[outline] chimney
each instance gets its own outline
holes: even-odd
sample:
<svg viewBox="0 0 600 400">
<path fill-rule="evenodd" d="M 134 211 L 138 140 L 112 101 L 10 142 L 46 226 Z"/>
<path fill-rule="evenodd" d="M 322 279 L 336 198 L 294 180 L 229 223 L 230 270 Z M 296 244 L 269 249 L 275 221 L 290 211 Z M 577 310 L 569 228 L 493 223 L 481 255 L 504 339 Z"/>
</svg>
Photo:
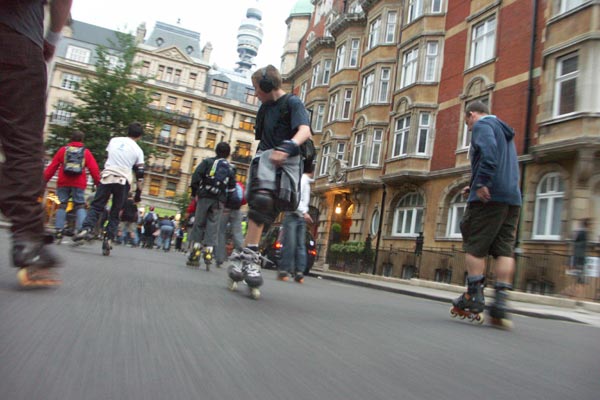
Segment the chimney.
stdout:
<svg viewBox="0 0 600 400">
<path fill-rule="evenodd" d="M 211 43 L 209 42 L 208 41 L 202 50 L 202 58 L 206 63 L 210 63 L 210 58 L 213 48 Z"/>
<path fill-rule="evenodd" d="M 146 27 L 145 22 L 142 22 L 138 27 L 136 31 L 136 44 L 143 43 L 147 30 L 146 32 Z"/>
</svg>

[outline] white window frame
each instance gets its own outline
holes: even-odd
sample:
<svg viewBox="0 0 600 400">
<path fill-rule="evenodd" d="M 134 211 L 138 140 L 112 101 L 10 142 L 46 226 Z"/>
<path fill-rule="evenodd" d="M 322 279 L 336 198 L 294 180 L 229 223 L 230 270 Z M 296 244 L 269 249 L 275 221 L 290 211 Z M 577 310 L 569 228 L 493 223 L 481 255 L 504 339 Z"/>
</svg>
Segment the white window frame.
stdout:
<svg viewBox="0 0 600 400">
<path fill-rule="evenodd" d="M 160 137 L 164 139 L 166 138 L 166 139 L 170 138 L 171 135 L 172 125 L 168 124 L 163 124 L 160 131 L 159 136 Z"/>
<path fill-rule="evenodd" d="M 560 0 L 559 14 L 560 13 L 564 13 L 569 11 L 585 3 L 588 0 Z"/>
<path fill-rule="evenodd" d="M 413 47 L 405 52 L 403 55 L 402 71 L 402 75 L 401 88 L 406 87 L 417 82 L 418 62 L 418 47 Z"/>
<path fill-rule="evenodd" d="M 344 142 L 338 142 L 337 144 L 335 158 L 339 160 L 344 160 L 346 154 L 345 147 L 346 147 Z"/>
<path fill-rule="evenodd" d="M 351 45 L 348 63 L 348 67 L 357 67 L 358 65 L 358 61 L 360 46 L 360 39 L 352 39 L 351 41 Z"/>
<path fill-rule="evenodd" d="M 370 156 L 369 161 L 369 165 L 374 166 L 379 166 L 380 162 L 380 158 L 383 138 L 383 129 L 377 128 L 373 130 L 373 137 Z"/>
<path fill-rule="evenodd" d="M 330 59 L 325 59 L 323 63 L 323 72 L 321 82 L 322 85 L 328 85 L 330 80 L 331 72 L 332 60 Z"/>
<path fill-rule="evenodd" d="M 412 22 L 418 18 L 423 14 L 423 4 L 422 0 L 409 0 L 408 2 L 407 13 L 407 23 L 411 23 Z"/>
<path fill-rule="evenodd" d="M 471 38 L 470 61 L 469 66 L 474 67 L 494 58 L 495 54 L 496 25 L 496 16 L 494 15 L 472 27 Z"/>
<path fill-rule="evenodd" d="M 386 31 L 384 43 L 394 43 L 395 41 L 395 34 L 397 23 L 397 12 L 395 11 L 389 11 L 387 15 Z"/>
<path fill-rule="evenodd" d="M 380 214 L 380 213 L 379 209 L 375 209 L 372 214 L 370 228 L 370 232 L 372 236 L 376 236 L 379 230 Z"/>
<path fill-rule="evenodd" d="M 75 46 L 69 45 L 67 48 L 67 50 L 65 58 L 69 60 L 85 64 L 89 64 L 91 56 L 91 50 Z"/>
<path fill-rule="evenodd" d="M 394 125 L 395 127 L 393 139 L 392 158 L 404 156 L 408 155 L 408 139 L 410 132 L 411 117 L 409 114 L 404 116 L 397 119 Z"/>
<path fill-rule="evenodd" d="M 413 192 L 407 194 L 400 199 L 394 211 L 394 216 L 392 230 L 392 236 L 401 237 L 417 237 L 419 232 L 422 232 L 424 215 L 424 199 L 418 192 Z"/>
<path fill-rule="evenodd" d="M 350 119 L 352 102 L 352 96 L 353 90 L 351 89 L 345 89 L 344 92 L 344 96 L 342 108 L 341 118 L 342 120 L 346 120 Z"/>
<path fill-rule="evenodd" d="M 83 78 L 79 75 L 68 73 L 63 73 L 62 76 L 61 84 L 61 88 L 71 91 L 76 90 L 80 84 Z"/>
<path fill-rule="evenodd" d="M 438 79 L 438 74 L 437 70 L 439 54 L 439 41 L 427 41 L 425 48 L 426 48 L 425 66 L 424 73 L 424 82 L 436 82 Z"/>
<path fill-rule="evenodd" d="M 542 240 L 560 240 L 561 236 L 562 224 L 561 217 L 564 204 L 565 191 L 564 182 L 559 173 L 549 173 L 544 176 L 538 184 L 536 191 L 536 195 L 532 238 Z M 540 214 L 542 210 L 541 204 L 545 202 L 546 206 L 546 210 L 543 227 L 539 227 L 540 219 Z"/>
<path fill-rule="evenodd" d="M 429 138 L 431 130 L 432 124 L 432 114 L 429 112 L 419 112 L 419 123 L 415 147 L 415 154 L 420 155 L 427 155 L 428 153 Z M 421 151 L 420 149 L 421 147 L 425 148 Z"/>
<path fill-rule="evenodd" d="M 62 121 L 68 125 L 72 121 L 73 115 L 72 111 L 67 111 L 68 108 L 73 106 L 73 103 L 62 100 L 58 100 L 56 104 L 55 109 L 53 116 L 53 121 Z"/>
<path fill-rule="evenodd" d="M 336 53 L 336 61 L 334 69 L 335 73 L 341 70 L 345 67 L 346 57 L 346 45 L 347 44 L 343 43 L 337 48 Z"/>
<path fill-rule="evenodd" d="M 463 216 L 466 210 L 467 203 L 463 196 L 461 192 L 458 192 L 449 203 L 448 213 L 448 217 L 446 229 L 446 237 L 451 238 L 463 238 L 460 230 L 460 224 Z"/>
<path fill-rule="evenodd" d="M 462 145 L 461 149 L 466 149 L 470 148 L 471 140 L 471 132 L 468 127 L 466 123 L 463 124 Z M 489 96 L 484 96 L 470 101 L 466 104 L 465 105 L 465 110 L 467 105 L 473 101 L 480 101 L 485 104 L 489 109 Z M 463 119 L 464 117 L 464 111 L 463 113 Z"/>
<path fill-rule="evenodd" d="M 327 122 L 331 122 L 337 119 L 337 111 L 338 93 L 336 92 L 330 96 L 329 103 L 329 109 L 327 118 Z"/>
<path fill-rule="evenodd" d="M 373 89 L 375 77 L 374 70 L 363 77 L 361 94 L 360 105 L 362 107 L 372 103 L 373 99 Z"/>
<path fill-rule="evenodd" d="M 314 127 L 313 126 L 315 132 L 321 132 L 323 128 L 324 119 L 325 105 L 323 104 L 319 104 L 315 107 L 317 108 L 315 120 Z"/>
<path fill-rule="evenodd" d="M 318 63 L 313 66 L 313 73 L 311 79 L 311 88 L 313 88 L 317 86 L 319 77 L 320 67 L 320 63 Z"/>
<path fill-rule="evenodd" d="M 306 98 L 308 82 L 306 81 L 305 81 L 300 85 L 299 96 L 299 98 L 303 101 L 301 102 L 305 102 Z"/>
<path fill-rule="evenodd" d="M 385 67 L 380 69 L 380 80 L 379 85 L 378 102 L 381 103 L 386 103 L 388 100 L 390 78 L 391 76 L 391 68 Z"/>
<path fill-rule="evenodd" d="M 434 14 L 442 13 L 443 12 L 444 0 L 431 0 L 431 13 Z"/>
<path fill-rule="evenodd" d="M 362 132 L 355 135 L 352 163 L 352 167 L 360 166 L 364 164 L 363 159 L 364 148 L 366 144 L 366 133 Z"/>
<path fill-rule="evenodd" d="M 575 52 L 557 59 L 556 64 L 556 69 L 553 104 L 553 115 L 556 116 L 568 114 L 577 111 L 577 80 L 579 73 L 579 57 L 577 52 Z M 565 85 L 569 84 L 574 81 L 575 86 L 573 102 L 571 110 L 562 113 L 563 106 L 565 99 L 562 99 Z M 576 59 L 576 70 L 565 73 L 563 72 L 566 62 L 571 60 Z"/>
<path fill-rule="evenodd" d="M 379 38 L 381 27 L 381 17 L 379 16 L 372 21 L 369 26 L 368 42 L 368 46 L 367 48 L 368 50 L 372 49 L 378 45 L 380 40 Z"/>
<path fill-rule="evenodd" d="M 321 163 L 320 162 L 319 176 L 323 176 L 328 174 L 329 164 L 329 158 L 330 160 L 329 154 L 331 149 L 331 145 L 329 144 L 324 144 L 322 148 Z"/>
</svg>

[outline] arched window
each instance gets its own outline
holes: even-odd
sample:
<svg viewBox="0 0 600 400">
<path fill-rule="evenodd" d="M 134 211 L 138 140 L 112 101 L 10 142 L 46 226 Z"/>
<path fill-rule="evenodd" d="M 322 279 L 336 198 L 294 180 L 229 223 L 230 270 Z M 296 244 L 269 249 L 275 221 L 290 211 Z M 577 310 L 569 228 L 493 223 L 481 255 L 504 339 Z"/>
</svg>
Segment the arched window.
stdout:
<svg viewBox="0 0 600 400">
<path fill-rule="evenodd" d="M 414 192 L 406 195 L 399 201 L 394 213 L 394 218 L 392 230 L 392 236 L 417 236 L 418 233 L 422 231 L 424 204 L 424 198 L 418 193 Z"/>
<path fill-rule="evenodd" d="M 466 203 L 461 192 L 458 192 L 449 203 L 448 218 L 446 230 L 446 236 L 450 238 L 461 238 L 460 223 L 466 209 Z"/>
<path fill-rule="evenodd" d="M 371 236 L 376 236 L 378 232 L 379 228 L 380 213 L 379 209 L 375 209 L 372 215 L 370 229 Z"/>
<path fill-rule="evenodd" d="M 563 206 L 565 190 L 563 181 L 558 173 L 550 173 L 543 177 L 537 187 L 536 193 L 534 225 L 533 234 L 533 239 L 545 239 L 556 240 L 560 239 L 561 229 L 561 217 Z"/>
</svg>

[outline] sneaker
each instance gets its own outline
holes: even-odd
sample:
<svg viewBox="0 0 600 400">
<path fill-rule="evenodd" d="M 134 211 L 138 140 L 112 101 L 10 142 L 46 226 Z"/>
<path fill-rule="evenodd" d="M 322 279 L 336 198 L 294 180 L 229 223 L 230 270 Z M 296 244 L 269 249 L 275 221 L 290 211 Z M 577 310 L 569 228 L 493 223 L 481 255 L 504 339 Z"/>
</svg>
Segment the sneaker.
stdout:
<svg viewBox="0 0 600 400">
<path fill-rule="evenodd" d="M 91 231 L 86 229 L 82 229 L 81 231 L 76 234 L 73 238 L 73 241 L 76 242 L 84 240 L 89 241 L 93 239 L 94 237 Z"/>
<path fill-rule="evenodd" d="M 304 283 L 304 277 L 303 273 L 299 272 L 297 272 L 294 278 L 295 282 L 300 283 L 300 284 Z"/>
<path fill-rule="evenodd" d="M 279 271 L 277 276 L 277 280 L 283 281 L 285 282 L 289 281 L 290 277 L 287 271 Z"/>
</svg>

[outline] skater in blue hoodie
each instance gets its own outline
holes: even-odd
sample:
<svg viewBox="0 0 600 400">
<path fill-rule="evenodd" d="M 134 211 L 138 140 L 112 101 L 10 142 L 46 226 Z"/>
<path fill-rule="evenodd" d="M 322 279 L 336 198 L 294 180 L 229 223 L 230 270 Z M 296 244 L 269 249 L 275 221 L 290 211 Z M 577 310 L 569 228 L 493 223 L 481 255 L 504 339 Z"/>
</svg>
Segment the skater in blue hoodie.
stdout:
<svg viewBox="0 0 600 400">
<path fill-rule="evenodd" d="M 519 168 L 514 140 L 515 134 L 513 129 L 494 115 L 489 115 L 488 107 L 480 101 L 475 101 L 467 105 L 465 112 L 465 122 L 472 133 L 469 155 L 472 175 L 470 185 L 463 189 L 463 194 L 468 195 L 467 208 L 461 222 L 461 228 L 468 272 L 468 291 L 453 301 L 454 309 L 460 316 L 463 311 L 473 314 L 480 314 L 484 309 L 484 277 L 486 256 L 491 255 L 496 259 L 495 265 L 496 281 L 495 285 L 496 297 L 489 311 L 492 322 L 509 327 L 510 323 L 506 315 L 506 291 L 512 288 L 515 263 L 513 255 L 516 231 L 522 201 L 519 185 Z"/>
</svg>

